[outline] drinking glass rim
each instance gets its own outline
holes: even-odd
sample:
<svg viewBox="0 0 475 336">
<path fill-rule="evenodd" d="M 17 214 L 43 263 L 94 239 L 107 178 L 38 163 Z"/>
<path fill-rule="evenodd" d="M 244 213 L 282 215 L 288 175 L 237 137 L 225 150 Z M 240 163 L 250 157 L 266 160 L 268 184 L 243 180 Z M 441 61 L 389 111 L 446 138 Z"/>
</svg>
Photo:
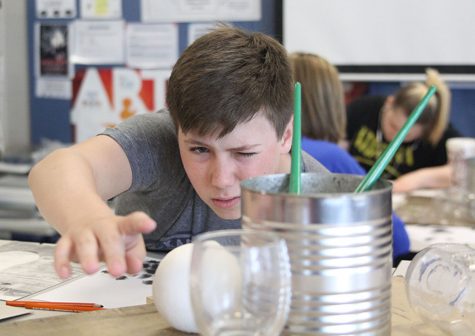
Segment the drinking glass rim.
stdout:
<svg viewBox="0 0 475 336">
<path fill-rule="evenodd" d="M 251 229 L 224 229 L 222 230 L 216 230 L 204 232 L 197 235 L 192 239 L 192 243 L 200 243 L 209 240 L 213 240 L 217 238 L 230 237 L 234 237 L 250 235 L 250 236 L 255 235 L 266 240 L 264 245 L 279 243 L 285 240 L 274 232 L 268 231 L 259 230 Z"/>
</svg>

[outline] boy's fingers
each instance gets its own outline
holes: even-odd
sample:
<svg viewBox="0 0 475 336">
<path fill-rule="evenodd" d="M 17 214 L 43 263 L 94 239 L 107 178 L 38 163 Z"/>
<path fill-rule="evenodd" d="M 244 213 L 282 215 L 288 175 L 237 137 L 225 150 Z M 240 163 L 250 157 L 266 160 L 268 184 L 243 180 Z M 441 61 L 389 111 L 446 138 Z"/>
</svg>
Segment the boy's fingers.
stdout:
<svg viewBox="0 0 475 336">
<path fill-rule="evenodd" d="M 98 247 L 98 243 L 94 235 L 91 231 L 87 231 L 76 237 L 74 242 L 75 246 L 75 251 L 78 261 L 81 265 L 85 273 L 90 274 L 97 272 L 99 268 Z"/>
<path fill-rule="evenodd" d="M 137 273 L 141 270 L 146 253 L 142 235 L 142 233 L 147 233 L 152 231 L 155 229 L 156 225 L 155 221 L 151 219 L 148 215 L 143 212 L 134 212 L 120 219 L 119 224 L 119 229 L 124 240 L 126 257 L 125 259 L 127 271 L 127 273 L 133 274 Z"/>
<path fill-rule="evenodd" d="M 117 230 L 99 231 L 97 236 L 102 252 L 103 258 L 107 266 L 108 271 L 111 275 L 116 277 L 121 275 L 126 272 L 125 250 L 124 242 L 120 234 Z"/>
<path fill-rule="evenodd" d="M 122 234 L 127 235 L 133 235 L 143 233 L 148 233 L 154 230 L 156 226 L 155 221 L 151 219 L 148 215 L 143 212 L 134 212 L 122 218 L 119 222 L 119 229 Z"/>
<path fill-rule="evenodd" d="M 54 264 L 56 272 L 62 279 L 66 279 L 71 275 L 70 260 L 71 251 L 72 247 L 72 243 L 70 239 L 65 237 L 59 239 L 56 245 L 55 252 Z"/>
<path fill-rule="evenodd" d="M 127 254 L 126 257 L 127 269 L 127 273 L 132 274 L 136 274 L 141 271 L 141 270 L 143 266 L 143 259 L 144 257 L 137 256 L 134 254 Z"/>
<path fill-rule="evenodd" d="M 142 212 L 135 212 L 118 220 L 118 226 L 113 229 L 104 227 L 96 232 L 89 231 L 83 232 L 78 236 L 74 236 L 74 242 L 69 236 L 64 236 L 58 241 L 55 253 L 55 267 L 56 271 L 61 278 L 66 278 L 71 275 L 70 262 L 74 254 L 76 256 L 84 271 L 89 274 L 96 272 L 99 268 L 99 252 L 106 264 L 109 272 L 112 276 L 119 276 L 127 272 L 132 273 L 136 273 L 140 271 L 142 267 L 142 261 L 145 256 L 145 249 L 141 233 L 147 233 L 152 231 L 156 228 L 156 223 L 149 216 Z"/>
</svg>

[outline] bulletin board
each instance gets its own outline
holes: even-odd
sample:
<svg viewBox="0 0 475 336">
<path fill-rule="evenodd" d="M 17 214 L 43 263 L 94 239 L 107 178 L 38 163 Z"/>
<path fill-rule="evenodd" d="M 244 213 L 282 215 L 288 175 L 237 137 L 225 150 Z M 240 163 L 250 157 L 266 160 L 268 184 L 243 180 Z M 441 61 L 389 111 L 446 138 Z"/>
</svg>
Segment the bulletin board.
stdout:
<svg viewBox="0 0 475 336">
<path fill-rule="evenodd" d="M 113 126 L 131 115 L 155 111 L 165 106 L 165 94 L 166 82 L 174 62 L 189 44 L 219 22 L 226 22 L 249 30 L 258 31 L 274 36 L 279 29 L 281 15 L 278 4 L 273 0 L 96 0 L 28 0 L 29 93 L 30 97 L 31 139 L 33 147 L 49 140 L 68 144 L 83 140 L 98 133 L 105 127 Z"/>
</svg>

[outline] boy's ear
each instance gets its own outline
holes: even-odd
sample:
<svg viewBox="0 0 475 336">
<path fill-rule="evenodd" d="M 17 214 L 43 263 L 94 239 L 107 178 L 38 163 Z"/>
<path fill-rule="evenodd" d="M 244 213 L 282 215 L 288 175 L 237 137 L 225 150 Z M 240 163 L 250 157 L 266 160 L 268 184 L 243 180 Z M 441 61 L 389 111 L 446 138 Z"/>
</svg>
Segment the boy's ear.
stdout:
<svg viewBox="0 0 475 336">
<path fill-rule="evenodd" d="M 291 149 L 292 144 L 293 128 L 293 116 L 292 116 L 285 129 L 282 137 L 280 143 L 281 141 L 281 149 L 282 149 L 281 153 L 289 153 Z"/>
</svg>

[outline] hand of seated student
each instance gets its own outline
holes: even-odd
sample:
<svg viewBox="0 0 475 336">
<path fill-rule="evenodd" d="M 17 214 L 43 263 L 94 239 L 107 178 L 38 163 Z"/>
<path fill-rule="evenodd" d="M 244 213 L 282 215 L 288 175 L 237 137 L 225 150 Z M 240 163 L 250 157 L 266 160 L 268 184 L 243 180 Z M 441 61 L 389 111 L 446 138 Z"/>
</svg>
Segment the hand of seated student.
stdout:
<svg viewBox="0 0 475 336">
<path fill-rule="evenodd" d="M 450 165 L 446 165 L 419 169 L 409 173 L 403 175 L 396 179 L 393 184 L 393 192 L 407 192 L 419 189 L 436 188 L 447 188 L 450 183 L 451 169 Z"/>
<path fill-rule="evenodd" d="M 71 225 L 69 230 L 63 233 L 57 244 L 55 254 L 55 268 L 58 275 L 62 278 L 68 278 L 71 274 L 70 261 L 78 261 L 81 265 L 83 270 L 88 274 L 98 271 L 100 261 L 105 261 L 108 270 L 111 275 L 117 277 L 126 272 L 133 274 L 140 271 L 146 252 L 142 233 L 149 233 L 155 229 L 156 223 L 149 216 L 142 212 L 135 212 L 125 216 L 118 216 L 112 215 L 106 218 L 101 218 L 82 225 Z"/>
</svg>

